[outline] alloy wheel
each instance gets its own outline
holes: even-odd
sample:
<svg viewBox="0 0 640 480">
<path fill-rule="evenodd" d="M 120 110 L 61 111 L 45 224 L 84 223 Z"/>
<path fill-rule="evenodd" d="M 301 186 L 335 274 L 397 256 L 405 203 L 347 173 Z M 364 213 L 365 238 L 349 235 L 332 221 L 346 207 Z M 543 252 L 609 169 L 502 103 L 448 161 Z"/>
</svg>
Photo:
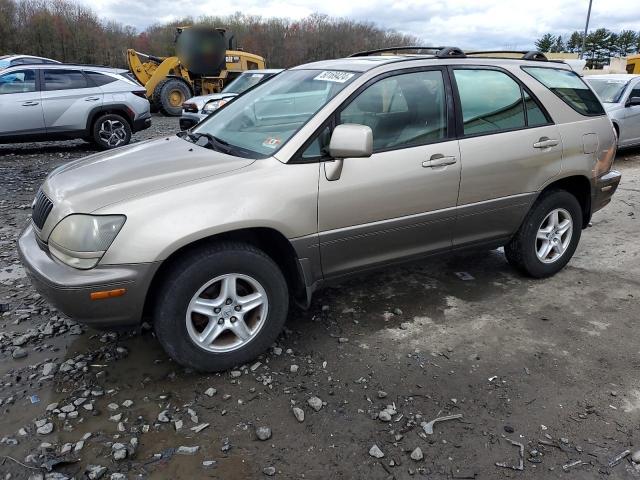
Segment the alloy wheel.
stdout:
<svg viewBox="0 0 640 480">
<path fill-rule="evenodd" d="M 257 334 L 263 326 L 268 313 L 268 299 L 264 287 L 255 279 L 247 275 L 231 273 L 216 277 L 202 286 L 191 299 L 187 308 L 186 317 L 186 327 L 192 341 L 201 348 L 209 352 L 220 353 L 234 351 L 249 343 Z"/>
</svg>

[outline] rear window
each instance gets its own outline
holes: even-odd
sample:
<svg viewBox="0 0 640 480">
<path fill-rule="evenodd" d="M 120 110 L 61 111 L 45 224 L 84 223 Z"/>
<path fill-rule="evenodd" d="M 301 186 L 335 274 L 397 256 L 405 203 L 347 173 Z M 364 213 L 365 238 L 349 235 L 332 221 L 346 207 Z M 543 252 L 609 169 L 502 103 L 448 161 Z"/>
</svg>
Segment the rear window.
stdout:
<svg viewBox="0 0 640 480">
<path fill-rule="evenodd" d="M 602 115 L 606 113 L 597 97 L 593 92 L 575 72 L 567 70 L 541 67 L 521 67 L 527 72 L 580 114 L 590 116 Z"/>
<path fill-rule="evenodd" d="M 117 78 L 102 74 L 97 72 L 85 71 L 85 73 L 90 80 L 97 86 L 101 86 L 117 81 Z"/>
</svg>

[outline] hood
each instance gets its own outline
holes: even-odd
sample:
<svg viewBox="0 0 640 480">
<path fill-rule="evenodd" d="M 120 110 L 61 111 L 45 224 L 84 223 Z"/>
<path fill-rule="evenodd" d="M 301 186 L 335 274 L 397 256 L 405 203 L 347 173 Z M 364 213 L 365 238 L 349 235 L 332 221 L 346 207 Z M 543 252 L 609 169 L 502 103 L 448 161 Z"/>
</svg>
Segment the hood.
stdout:
<svg viewBox="0 0 640 480">
<path fill-rule="evenodd" d="M 221 93 L 199 96 L 192 97 L 184 103 L 191 103 L 195 104 L 198 108 L 198 110 L 202 110 L 205 104 L 213 100 L 218 100 L 226 98 L 230 98 L 238 95 L 235 93 L 225 93 L 221 92 Z"/>
<path fill-rule="evenodd" d="M 198 146 L 176 136 L 172 136 L 147 141 L 90 156 L 64 165 L 55 170 L 48 176 L 43 185 L 43 190 L 53 202 L 56 213 L 59 218 L 73 212 L 89 213 L 106 206 L 130 198 L 143 195 L 149 192 L 168 188 L 175 185 L 236 170 L 250 165 L 255 160 L 239 158 Z"/>
<path fill-rule="evenodd" d="M 602 104 L 604 108 L 607 113 L 611 113 L 619 110 L 623 110 L 625 108 L 624 104 L 620 103 L 607 103 L 603 102 Z"/>
</svg>

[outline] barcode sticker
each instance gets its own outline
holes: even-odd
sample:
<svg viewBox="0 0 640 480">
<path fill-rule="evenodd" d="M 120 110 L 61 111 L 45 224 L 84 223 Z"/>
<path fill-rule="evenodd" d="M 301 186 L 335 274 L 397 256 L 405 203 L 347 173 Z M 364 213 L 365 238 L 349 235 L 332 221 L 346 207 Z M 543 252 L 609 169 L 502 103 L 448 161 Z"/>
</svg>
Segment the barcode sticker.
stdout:
<svg viewBox="0 0 640 480">
<path fill-rule="evenodd" d="M 341 71 L 324 71 L 317 75 L 313 80 L 329 81 L 329 82 L 344 83 L 353 77 L 354 73 L 347 72 Z"/>
</svg>

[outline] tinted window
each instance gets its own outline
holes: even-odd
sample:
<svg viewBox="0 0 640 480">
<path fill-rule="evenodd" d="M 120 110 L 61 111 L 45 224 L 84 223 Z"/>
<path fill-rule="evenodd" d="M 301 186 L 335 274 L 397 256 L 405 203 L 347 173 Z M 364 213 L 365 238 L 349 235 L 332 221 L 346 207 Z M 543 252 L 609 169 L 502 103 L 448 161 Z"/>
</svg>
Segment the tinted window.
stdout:
<svg viewBox="0 0 640 480">
<path fill-rule="evenodd" d="M 462 110 L 464 134 L 470 135 L 525 127 L 525 117 L 521 89 L 518 83 L 503 72 L 477 69 L 460 69 L 453 70 L 459 94 Z"/>
<path fill-rule="evenodd" d="M 85 71 L 85 73 L 93 83 L 93 84 L 97 86 L 101 86 L 117 81 L 117 79 L 113 77 L 96 72 Z"/>
<path fill-rule="evenodd" d="M 603 108 L 597 97 L 593 92 L 575 72 L 567 70 L 539 67 L 521 67 L 527 72 L 575 110 L 584 115 L 601 115 L 605 113 Z"/>
<path fill-rule="evenodd" d="M 88 86 L 87 80 L 81 70 L 67 70 L 57 69 L 55 70 L 44 70 L 44 90 L 49 91 L 87 88 Z"/>
<path fill-rule="evenodd" d="M 33 92 L 36 91 L 36 80 L 35 71 L 31 70 L 20 70 L 0 75 L 0 94 L 21 93 Z"/>
<path fill-rule="evenodd" d="M 640 97 L 640 85 L 634 87 L 631 92 L 629 96 L 629 98 L 636 97 Z"/>
<path fill-rule="evenodd" d="M 339 124 L 349 123 L 367 125 L 372 129 L 374 151 L 418 145 L 443 139 L 446 135 L 446 108 L 443 78 L 440 71 L 429 71 L 397 75 L 383 79 L 368 87 L 353 100 L 340 114 Z"/>
<path fill-rule="evenodd" d="M 540 107 L 529 94 L 525 91 L 523 91 L 527 117 L 527 125 L 530 127 L 534 127 L 544 125 L 551 123 L 544 113 Z"/>
</svg>

